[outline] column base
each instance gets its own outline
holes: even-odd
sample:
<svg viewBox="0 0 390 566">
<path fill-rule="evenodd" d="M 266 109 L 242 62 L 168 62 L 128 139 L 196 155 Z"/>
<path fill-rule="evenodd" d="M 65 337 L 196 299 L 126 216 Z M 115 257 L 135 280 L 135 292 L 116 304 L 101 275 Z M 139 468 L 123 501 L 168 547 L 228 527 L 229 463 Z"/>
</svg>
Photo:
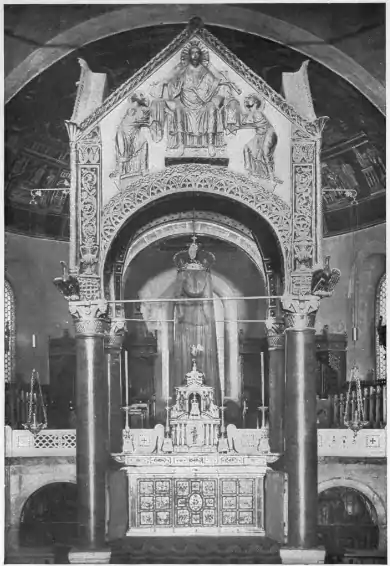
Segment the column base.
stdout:
<svg viewBox="0 0 390 566">
<path fill-rule="evenodd" d="M 69 552 L 68 557 L 70 564 L 109 564 L 111 556 L 111 550 L 78 550 L 74 549 Z"/>
<path fill-rule="evenodd" d="M 295 548 L 281 548 L 280 553 L 282 564 L 293 565 L 297 564 L 301 565 L 312 564 L 324 564 L 326 550 L 320 547 L 320 548 L 305 549 Z"/>
</svg>

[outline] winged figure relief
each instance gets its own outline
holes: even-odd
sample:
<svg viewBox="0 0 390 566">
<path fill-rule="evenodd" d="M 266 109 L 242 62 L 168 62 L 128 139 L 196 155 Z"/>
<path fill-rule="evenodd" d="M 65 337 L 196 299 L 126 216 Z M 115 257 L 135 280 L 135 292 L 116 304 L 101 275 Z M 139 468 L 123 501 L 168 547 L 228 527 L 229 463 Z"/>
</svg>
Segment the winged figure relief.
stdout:
<svg viewBox="0 0 390 566">
<path fill-rule="evenodd" d="M 53 282 L 57 288 L 64 296 L 68 300 L 80 300 L 80 290 L 79 283 L 76 277 L 69 275 L 68 267 L 65 261 L 60 261 L 62 268 L 62 276 L 54 279 Z"/>
<path fill-rule="evenodd" d="M 328 297 L 332 295 L 333 291 L 341 276 L 340 270 L 335 268 L 331 269 L 330 266 L 330 256 L 326 256 L 324 268 L 315 271 L 312 276 L 311 289 L 312 294 L 316 296 L 323 297 Z"/>
</svg>

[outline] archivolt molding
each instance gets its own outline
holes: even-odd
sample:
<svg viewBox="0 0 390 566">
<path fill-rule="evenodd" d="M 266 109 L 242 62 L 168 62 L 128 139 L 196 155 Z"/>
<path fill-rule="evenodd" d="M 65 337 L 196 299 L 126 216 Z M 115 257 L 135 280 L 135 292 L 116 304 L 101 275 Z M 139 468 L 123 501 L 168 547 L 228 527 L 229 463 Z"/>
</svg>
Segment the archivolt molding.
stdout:
<svg viewBox="0 0 390 566">
<path fill-rule="evenodd" d="M 143 227 L 135 232 L 134 239 L 153 228 L 161 225 L 165 223 L 184 220 L 199 221 L 203 220 L 216 223 L 230 228 L 235 231 L 245 235 L 254 242 L 251 230 L 249 229 L 243 224 L 227 216 L 220 213 L 203 210 L 195 210 L 193 211 L 189 211 L 177 212 L 165 215 L 151 221 L 142 226 Z"/>
<path fill-rule="evenodd" d="M 191 220 L 180 220 L 174 221 L 153 227 L 136 238 L 133 241 L 128 248 L 124 263 L 123 273 L 125 273 L 132 260 L 144 249 L 150 245 L 162 239 L 171 236 L 191 235 L 194 229 L 197 235 L 202 236 L 209 235 L 231 243 L 242 249 L 251 259 L 255 264 L 265 282 L 266 281 L 262 256 L 254 241 L 247 236 L 239 233 L 226 226 L 221 225 L 211 221 L 198 219 L 194 222 Z"/>
<path fill-rule="evenodd" d="M 199 192 L 220 195 L 237 201 L 249 207 L 266 219 L 273 229 L 280 243 L 285 258 L 287 257 L 291 243 L 291 208 L 281 199 L 246 177 L 228 170 L 224 167 L 195 164 L 171 166 L 161 172 L 141 178 L 113 197 L 104 208 L 102 222 L 102 248 L 106 252 L 120 229 L 128 218 L 145 205 L 167 195 L 188 192 Z"/>
</svg>

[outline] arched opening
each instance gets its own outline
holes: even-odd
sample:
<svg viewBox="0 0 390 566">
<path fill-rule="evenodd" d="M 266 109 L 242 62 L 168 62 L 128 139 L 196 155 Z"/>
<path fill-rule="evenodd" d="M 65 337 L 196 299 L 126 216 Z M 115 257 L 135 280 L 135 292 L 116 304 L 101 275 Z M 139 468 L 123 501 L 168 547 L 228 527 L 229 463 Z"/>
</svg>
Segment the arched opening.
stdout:
<svg viewBox="0 0 390 566">
<path fill-rule="evenodd" d="M 68 549 L 75 543 L 77 535 L 77 486 L 69 482 L 58 482 L 46 485 L 34 492 L 25 503 L 21 515 L 20 521 L 19 542 L 20 546 L 29 547 L 55 547 L 59 550 Z"/>
<path fill-rule="evenodd" d="M 215 346 L 211 349 L 215 358 L 213 366 L 215 375 L 205 375 L 205 384 L 219 387 L 227 404 L 226 421 L 241 426 L 242 403 L 245 396 L 253 415 L 248 413 L 246 425 L 256 426 L 256 414 L 261 392 L 259 367 L 261 350 L 265 347 L 265 323 L 267 300 L 248 300 L 244 297 L 267 295 L 267 286 L 264 274 L 247 254 L 232 242 L 228 242 L 217 237 L 201 235 L 198 240 L 203 249 L 215 255 L 215 262 L 211 268 L 211 281 L 210 296 L 213 308 L 202 309 L 202 302 L 194 302 L 194 308 L 184 314 L 178 312 L 179 303 L 171 302 L 177 297 L 179 276 L 173 260 L 176 253 L 187 249 L 191 239 L 189 235 L 170 236 L 168 229 L 159 239 L 139 252 L 128 265 L 123 278 L 123 300 L 140 299 L 142 303 L 125 303 L 125 313 L 127 320 L 127 334 L 123 345 L 129 354 L 128 363 L 128 373 L 130 377 L 130 398 L 141 403 L 149 403 L 154 396 L 157 421 L 164 424 L 166 397 L 174 398 L 173 380 L 177 386 L 185 381 L 185 373 L 191 370 L 191 366 L 177 359 L 178 336 L 185 334 L 195 318 L 198 327 L 203 316 L 207 334 L 212 331 L 215 335 Z M 209 338 L 200 330 L 206 343 L 200 345 L 207 347 Z M 188 361 L 186 352 L 182 351 L 180 357 Z M 200 354 L 200 364 L 205 361 L 205 354 Z M 148 303 L 148 299 L 162 301 Z M 135 417 L 132 424 L 138 425 Z"/>
<path fill-rule="evenodd" d="M 378 548 L 379 536 L 378 517 L 373 504 L 366 496 L 356 489 L 344 486 L 337 486 L 325 490 L 319 493 L 318 504 L 318 532 L 319 544 L 325 547 L 327 554 L 331 557 L 341 556 L 348 550 L 370 550 Z"/>
</svg>

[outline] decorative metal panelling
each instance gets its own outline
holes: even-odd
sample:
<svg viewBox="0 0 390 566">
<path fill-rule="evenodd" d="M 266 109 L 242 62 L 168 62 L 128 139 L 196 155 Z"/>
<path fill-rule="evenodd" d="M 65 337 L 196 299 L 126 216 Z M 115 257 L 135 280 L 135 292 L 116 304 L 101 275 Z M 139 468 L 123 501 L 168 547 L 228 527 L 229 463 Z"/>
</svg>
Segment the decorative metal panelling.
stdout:
<svg viewBox="0 0 390 566">
<path fill-rule="evenodd" d="M 221 526 L 230 526 L 234 525 L 241 526 L 255 526 L 256 522 L 255 509 L 255 484 L 253 479 L 220 479 L 221 507 Z"/>
<path fill-rule="evenodd" d="M 162 479 L 156 480 L 152 479 L 150 480 L 138 480 L 138 487 L 137 526 L 149 528 L 153 526 L 160 527 L 172 527 L 172 479 Z"/>
<path fill-rule="evenodd" d="M 175 480 L 175 491 L 174 495 L 175 501 L 175 526 L 180 527 L 200 527 L 217 526 L 218 520 L 217 480 L 213 479 L 205 479 L 183 479 Z"/>
</svg>

